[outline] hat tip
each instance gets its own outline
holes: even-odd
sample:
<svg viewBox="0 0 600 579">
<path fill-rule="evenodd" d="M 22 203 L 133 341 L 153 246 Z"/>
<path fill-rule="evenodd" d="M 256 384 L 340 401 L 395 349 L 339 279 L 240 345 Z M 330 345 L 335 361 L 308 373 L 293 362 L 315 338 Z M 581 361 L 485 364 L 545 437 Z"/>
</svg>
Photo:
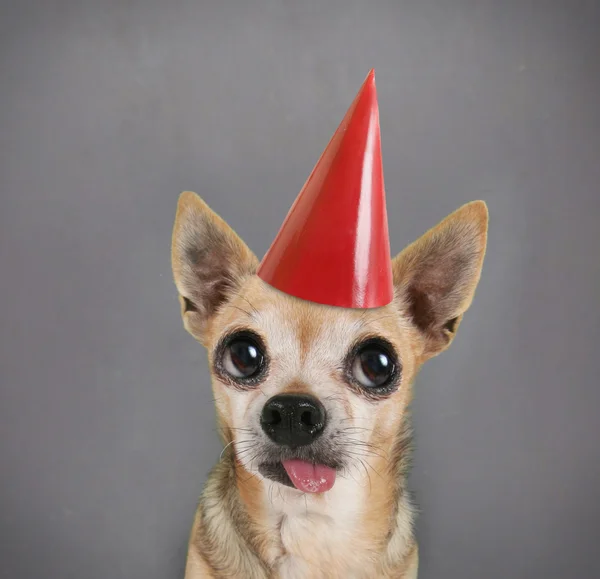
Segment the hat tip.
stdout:
<svg viewBox="0 0 600 579">
<path fill-rule="evenodd" d="M 363 91 L 365 88 L 369 92 L 373 92 L 376 90 L 375 75 L 375 69 L 371 68 L 366 78 L 363 83 Z"/>
</svg>

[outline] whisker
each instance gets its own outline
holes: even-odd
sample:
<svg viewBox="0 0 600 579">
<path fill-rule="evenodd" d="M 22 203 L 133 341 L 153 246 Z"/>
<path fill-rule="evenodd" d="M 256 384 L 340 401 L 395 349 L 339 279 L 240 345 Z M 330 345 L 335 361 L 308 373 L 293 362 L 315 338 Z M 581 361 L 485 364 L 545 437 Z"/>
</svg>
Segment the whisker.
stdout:
<svg viewBox="0 0 600 579">
<path fill-rule="evenodd" d="M 331 401 L 337 401 L 343 403 L 347 402 L 346 401 L 344 397 L 338 394 L 334 394 L 324 398 L 324 400 Z"/>
<path fill-rule="evenodd" d="M 359 459 L 359 462 L 364 469 L 367 476 L 367 478 L 369 482 L 369 494 L 373 493 L 372 492 L 372 483 L 371 479 L 370 474 L 367 469 L 365 465 L 363 460 Z"/>
<path fill-rule="evenodd" d="M 389 456 L 387 452 L 379 446 L 376 445 L 367 441 L 363 441 L 352 437 L 347 437 L 345 441 L 345 446 L 357 446 L 369 449 L 369 450 L 384 453 L 379 455 L 383 458 L 388 458 Z M 341 434 L 344 434 L 344 431 L 341 431 Z"/>
<path fill-rule="evenodd" d="M 238 458 L 246 457 L 246 456 L 254 450 L 255 450 L 254 445 L 255 444 L 252 444 L 247 447 L 242 449 L 238 452 L 237 453 Z M 251 455 L 250 462 L 252 462 L 259 455 Z"/>
<path fill-rule="evenodd" d="M 254 478 L 256 478 L 256 474 L 250 473 L 250 476 L 244 479 L 242 479 L 242 482 L 245 483 Z M 248 472 L 250 471 L 246 471 Z"/>
<path fill-rule="evenodd" d="M 382 320 L 389 318 L 397 318 L 396 314 L 388 314 L 386 315 L 385 315 L 363 323 L 363 327 L 368 326 Z"/>
<path fill-rule="evenodd" d="M 227 444 L 222 450 L 220 454 L 219 461 L 222 460 L 223 456 L 225 452 L 235 441 L 233 440 Z"/>
<path fill-rule="evenodd" d="M 247 316 L 251 318 L 253 317 L 251 313 L 244 309 L 240 307 L 233 304 L 228 304 L 223 307 L 225 307 L 232 308 L 238 310 L 243 313 Z"/>
<path fill-rule="evenodd" d="M 272 495 L 275 484 L 276 483 L 271 483 L 269 486 L 269 488 L 268 495 L 271 506 L 274 506 L 273 499 Z"/>
<path fill-rule="evenodd" d="M 238 297 L 239 297 L 245 301 L 252 309 L 256 314 L 258 314 L 260 313 L 258 309 L 245 297 L 239 294 L 238 293 Z"/>
</svg>

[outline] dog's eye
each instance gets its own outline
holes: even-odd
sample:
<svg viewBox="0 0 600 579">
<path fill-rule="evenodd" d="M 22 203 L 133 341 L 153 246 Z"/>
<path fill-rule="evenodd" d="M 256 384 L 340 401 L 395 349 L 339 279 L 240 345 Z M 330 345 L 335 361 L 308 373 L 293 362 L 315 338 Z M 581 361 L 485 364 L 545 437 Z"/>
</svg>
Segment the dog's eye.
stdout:
<svg viewBox="0 0 600 579">
<path fill-rule="evenodd" d="M 264 356 L 259 347 L 256 343 L 245 337 L 232 340 L 226 347 L 223 358 L 223 368 L 233 377 L 239 379 L 251 378 L 259 372 L 263 365 Z"/>
<path fill-rule="evenodd" d="M 377 345 L 370 344 L 365 346 L 361 349 L 357 353 L 352 364 L 352 374 L 355 380 L 362 386 L 366 388 L 378 388 L 387 385 L 393 377 L 395 369 L 395 365 L 391 356 L 381 347 Z"/>
</svg>

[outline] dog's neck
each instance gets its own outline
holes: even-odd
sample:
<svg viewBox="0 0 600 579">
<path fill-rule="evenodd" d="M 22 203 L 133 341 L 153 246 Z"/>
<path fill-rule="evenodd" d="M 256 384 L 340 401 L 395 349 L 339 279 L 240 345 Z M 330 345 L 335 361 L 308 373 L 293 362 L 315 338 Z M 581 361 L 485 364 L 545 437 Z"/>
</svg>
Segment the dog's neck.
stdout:
<svg viewBox="0 0 600 579">
<path fill-rule="evenodd" d="M 289 579 L 304 577 L 319 578 L 353 578 L 399 576 L 413 543 L 412 531 L 413 513 L 405 487 L 405 477 L 408 434 L 393 443 L 386 454 L 364 465 L 364 469 L 341 474 L 332 490 L 324 494 L 310 495 L 261 478 L 247 471 L 231 456 L 224 458 L 213 474 L 205 495 L 204 521 L 216 521 L 225 526 L 224 514 L 230 523 L 230 532 L 224 534 L 224 528 L 212 529 L 211 535 L 232 538 L 238 545 L 227 550 L 233 555 L 228 563 L 236 567 L 230 576 Z M 226 496 L 220 499 L 219 514 L 209 513 L 210 505 L 218 506 L 207 498 L 226 491 Z M 262 574 L 256 574 L 260 567 Z"/>
</svg>

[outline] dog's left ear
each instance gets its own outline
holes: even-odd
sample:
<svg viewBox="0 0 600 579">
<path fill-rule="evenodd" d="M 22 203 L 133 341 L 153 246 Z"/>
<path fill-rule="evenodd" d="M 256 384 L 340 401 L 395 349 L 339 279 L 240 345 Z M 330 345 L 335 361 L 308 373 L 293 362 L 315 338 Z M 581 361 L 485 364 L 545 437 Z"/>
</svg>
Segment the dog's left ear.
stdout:
<svg viewBox="0 0 600 579">
<path fill-rule="evenodd" d="M 206 339 L 211 320 L 218 311 L 233 295 L 245 277 L 254 274 L 258 265 L 257 258 L 226 222 L 213 212 L 199 196 L 191 192 L 183 192 L 179 198 L 172 239 L 172 266 L 175 283 L 179 292 L 183 319 L 185 328 L 202 343 L 206 345 Z"/>
<path fill-rule="evenodd" d="M 435 356 L 447 348 L 453 339 L 463 315 L 471 304 L 481 273 L 487 243 L 488 211 L 484 201 L 474 201 L 457 210 L 403 251 L 393 261 L 393 276 L 397 295 L 424 339 L 424 358 Z"/>
</svg>

